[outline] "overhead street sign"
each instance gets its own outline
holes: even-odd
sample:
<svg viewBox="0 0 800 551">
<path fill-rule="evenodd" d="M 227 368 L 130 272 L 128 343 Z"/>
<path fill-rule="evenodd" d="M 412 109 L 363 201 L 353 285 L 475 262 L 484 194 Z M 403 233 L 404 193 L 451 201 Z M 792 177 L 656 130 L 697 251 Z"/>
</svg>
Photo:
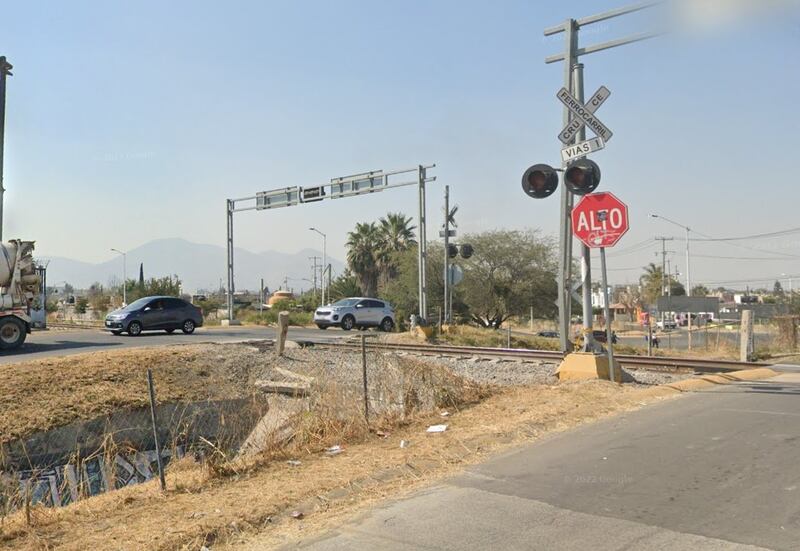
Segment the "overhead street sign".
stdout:
<svg viewBox="0 0 800 551">
<path fill-rule="evenodd" d="M 572 96 L 567 89 L 562 87 L 558 93 L 557 98 L 592 131 L 606 142 L 610 140 L 613 134 L 587 107 Z"/>
<path fill-rule="evenodd" d="M 300 188 L 295 186 L 264 192 L 258 192 L 256 195 L 256 209 L 260 210 L 297 205 L 299 202 Z"/>
<path fill-rule="evenodd" d="M 325 196 L 325 191 L 324 186 L 318 186 L 314 187 L 307 187 L 301 188 L 301 199 L 303 203 L 305 203 L 324 200 Z"/>
<path fill-rule="evenodd" d="M 559 139 L 566 145 L 571 144 L 575 136 L 585 124 L 581 119 L 573 119 L 562 131 L 559 135 Z M 585 104 L 586 110 L 593 114 L 605 101 L 609 97 L 611 93 L 605 86 L 601 86 L 589 100 Z"/>
<path fill-rule="evenodd" d="M 573 160 L 583 157 L 593 152 L 603 149 L 605 145 L 604 141 L 600 138 L 595 138 L 573 145 L 571 145 L 561 150 L 562 161 L 566 163 Z"/>
<path fill-rule="evenodd" d="M 614 246 L 629 229 L 628 212 L 627 206 L 612 194 L 607 192 L 585 195 L 572 211 L 572 227 L 574 235 L 587 246 L 591 248 L 605 248 Z"/>
</svg>

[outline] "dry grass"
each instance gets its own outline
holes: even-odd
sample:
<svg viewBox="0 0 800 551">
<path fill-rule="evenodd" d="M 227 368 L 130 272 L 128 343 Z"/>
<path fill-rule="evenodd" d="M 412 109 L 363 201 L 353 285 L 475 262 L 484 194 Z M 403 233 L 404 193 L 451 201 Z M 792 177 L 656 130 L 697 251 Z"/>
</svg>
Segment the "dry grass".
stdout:
<svg viewBox="0 0 800 551">
<path fill-rule="evenodd" d="M 85 353 L 61 358 L 36 360 L 0 366 L 0 443 L 68 424 L 74 421 L 105 415 L 121 409 L 146 407 L 148 403 L 146 368 L 152 368 L 159 402 L 189 402 L 210 399 L 228 399 L 242 397 L 249 377 L 247 365 L 232 365 L 216 359 L 217 349 L 213 344 Z"/>
<path fill-rule="evenodd" d="M 172 465 L 168 472 L 168 492 L 162 496 L 153 482 L 113 492 L 60 509 L 33 509 L 29 526 L 22 511 L 6 520 L 0 541 L 7 549 L 195 549 L 204 544 L 265 548 L 310 536 L 377 500 L 411 491 L 508 447 L 530 441 L 547 434 L 617 412 L 633 409 L 658 398 L 654 392 L 599 382 L 550 386 L 543 385 L 505 390 L 473 406 L 450 411 L 448 432 L 435 435 L 424 434 L 427 425 L 444 421 L 437 412 L 405 418 L 404 425 L 390 429 L 388 418 L 384 430 L 394 430 L 388 438 L 372 434 L 358 443 L 358 435 L 340 455 L 329 456 L 316 450 L 330 441 L 331 429 L 307 431 L 319 437 L 299 439 L 281 455 L 274 454 L 271 461 L 228 477 L 215 477 L 205 468 L 187 460 Z M 297 522 L 288 516 L 291 510 L 303 510 L 306 519 Z M 278 458 L 294 457 L 303 461 L 300 466 L 289 466 Z M 400 439 L 410 441 L 410 447 L 399 448 Z"/>
</svg>

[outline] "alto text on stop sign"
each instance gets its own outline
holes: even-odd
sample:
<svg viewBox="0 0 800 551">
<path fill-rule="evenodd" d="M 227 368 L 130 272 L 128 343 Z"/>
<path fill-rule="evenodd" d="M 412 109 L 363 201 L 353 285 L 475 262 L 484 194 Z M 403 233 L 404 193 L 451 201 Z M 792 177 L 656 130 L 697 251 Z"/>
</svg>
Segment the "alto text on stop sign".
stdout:
<svg viewBox="0 0 800 551">
<path fill-rule="evenodd" d="M 584 196 L 572 211 L 572 225 L 574 235 L 589 247 L 610 247 L 615 245 L 629 229 L 627 206 L 612 194 L 605 192 Z"/>
</svg>

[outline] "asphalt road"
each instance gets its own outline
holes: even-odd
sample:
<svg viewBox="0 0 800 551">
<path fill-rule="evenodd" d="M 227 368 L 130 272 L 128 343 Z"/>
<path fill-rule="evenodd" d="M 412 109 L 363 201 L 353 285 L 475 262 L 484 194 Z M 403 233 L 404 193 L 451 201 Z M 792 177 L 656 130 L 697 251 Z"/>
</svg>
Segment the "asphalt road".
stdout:
<svg viewBox="0 0 800 551">
<path fill-rule="evenodd" d="M 723 550 L 762 549 L 797 550 L 800 540 L 800 374 L 786 374 L 768 381 L 726 386 L 710 392 L 696 393 L 560 434 L 473 468 L 460 476 L 401 501 L 392 502 L 301 548 L 317 551 L 348 550 L 530 550 L 664 550 L 668 549 Z"/>
<path fill-rule="evenodd" d="M 236 327 L 208 327 L 198 328 L 192 335 L 185 335 L 179 331 L 169 335 L 164 332 L 145 333 L 137 338 L 124 335 L 116 336 L 104 331 L 87 329 L 35 331 L 27 337 L 25 344 L 18 350 L 0 352 L 0 364 L 14 363 L 31 359 L 62 356 L 99 350 L 117 349 L 178 344 L 215 342 L 216 343 L 263 339 L 272 339 L 276 336 L 274 328 L 248 326 Z M 333 340 L 359 333 L 355 332 L 346 333 L 337 329 L 323 330 L 291 327 L 289 331 L 289 339 L 312 339 L 316 341 Z"/>
</svg>

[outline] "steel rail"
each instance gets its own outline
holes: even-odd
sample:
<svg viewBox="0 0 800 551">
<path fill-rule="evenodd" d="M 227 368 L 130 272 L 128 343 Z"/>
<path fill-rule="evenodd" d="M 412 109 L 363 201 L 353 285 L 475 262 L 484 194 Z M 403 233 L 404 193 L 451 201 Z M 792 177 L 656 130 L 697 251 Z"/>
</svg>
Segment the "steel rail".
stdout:
<svg viewBox="0 0 800 551">
<path fill-rule="evenodd" d="M 482 347 L 392 343 L 367 342 L 367 348 L 374 350 L 389 350 L 429 355 L 474 356 L 485 356 L 518 359 L 545 360 L 560 361 L 564 356 L 560 351 Z M 767 367 L 772 364 L 761 362 L 742 362 L 726 360 L 668 357 L 651 357 L 631 355 L 617 355 L 615 357 L 623 367 L 638 369 L 663 369 L 678 370 L 683 369 L 701 372 L 722 372 L 763 367 Z M 354 349 L 360 349 L 360 343 L 344 341 L 336 343 L 335 342 L 314 345 Z"/>
</svg>

